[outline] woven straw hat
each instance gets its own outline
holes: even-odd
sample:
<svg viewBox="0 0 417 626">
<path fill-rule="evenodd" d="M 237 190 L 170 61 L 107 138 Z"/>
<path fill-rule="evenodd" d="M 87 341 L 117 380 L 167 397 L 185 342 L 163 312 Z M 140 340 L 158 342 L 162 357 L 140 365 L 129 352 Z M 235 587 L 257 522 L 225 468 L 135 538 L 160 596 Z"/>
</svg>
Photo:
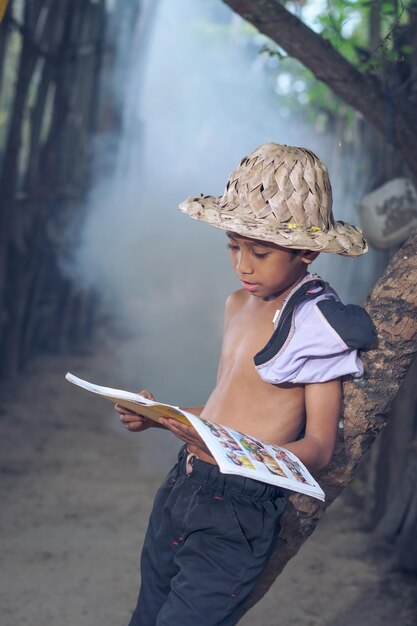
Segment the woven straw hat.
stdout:
<svg viewBox="0 0 417 626">
<path fill-rule="evenodd" d="M 268 143 L 261 146 L 242 160 L 239 166 L 231 174 L 222 197 L 209 196 L 191 197 L 180 204 L 181 211 L 196 219 L 206 222 L 212 226 L 234 232 L 241 235 L 274 243 L 284 247 L 334 253 L 350 256 L 359 256 L 367 251 L 367 244 L 359 229 L 343 221 L 335 221 L 332 212 L 332 192 L 326 167 L 315 154 L 304 148 Z"/>
</svg>

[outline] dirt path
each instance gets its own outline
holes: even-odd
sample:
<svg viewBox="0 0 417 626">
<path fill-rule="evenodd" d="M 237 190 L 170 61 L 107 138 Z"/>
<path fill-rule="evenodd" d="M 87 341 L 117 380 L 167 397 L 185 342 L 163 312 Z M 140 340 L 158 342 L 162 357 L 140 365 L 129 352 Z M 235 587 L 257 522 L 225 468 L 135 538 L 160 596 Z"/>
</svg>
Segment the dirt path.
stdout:
<svg viewBox="0 0 417 626">
<path fill-rule="evenodd" d="M 123 431 L 108 404 L 74 388 L 62 379 L 67 370 L 105 383 L 106 359 L 53 357 L 38 362 L 25 378 L 1 388 L 0 425 L 0 549 L 1 575 L 0 588 L 1 626 L 126 626 L 136 597 L 138 554 L 154 492 L 164 472 L 174 459 L 177 445 L 166 433 L 156 431 L 136 436 Z M 361 530 L 360 514 L 344 497 L 339 499 L 326 515 L 313 536 L 290 564 L 269 593 L 242 621 L 242 626 L 352 626 L 413 626 L 417 623 L 416 580 L 387 570 L 386 553 L 371 548 L 369 536 Z"/>
</svg>

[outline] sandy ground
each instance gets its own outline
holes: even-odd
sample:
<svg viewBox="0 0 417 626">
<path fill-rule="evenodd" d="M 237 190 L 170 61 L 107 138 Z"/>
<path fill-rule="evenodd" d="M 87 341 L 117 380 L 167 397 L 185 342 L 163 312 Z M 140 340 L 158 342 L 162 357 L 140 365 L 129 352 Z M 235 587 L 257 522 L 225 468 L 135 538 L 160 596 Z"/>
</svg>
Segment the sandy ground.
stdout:
<svg viewBox="0 0 417 626">
<path fill-rule="evenodd" d="M 47 357 L 34 364 L 26 376 L 1 388 L 0 425 L 0 563 L 0 626 L 98 626 L 126 626 L 136 598 L 138 583 L 138 555 L 155 489 L 175 457 L 176 443 L 166 432 L 149 432 L 141 435 L 124 432 L 109 404 L 74 387 L 62 380 L 67 369 L 100 383 L 106 360 L 81 357 Z M 414 626 L 417 622 L 417 580 L 389 569 L 389 550 L 373 545 L 370 537 L 362 528 L 361 514 L 347 493 L 332 506 L 312 536 L 263 600 L 241 622 L 242 626 L 351 626 Z"/>
</svg>

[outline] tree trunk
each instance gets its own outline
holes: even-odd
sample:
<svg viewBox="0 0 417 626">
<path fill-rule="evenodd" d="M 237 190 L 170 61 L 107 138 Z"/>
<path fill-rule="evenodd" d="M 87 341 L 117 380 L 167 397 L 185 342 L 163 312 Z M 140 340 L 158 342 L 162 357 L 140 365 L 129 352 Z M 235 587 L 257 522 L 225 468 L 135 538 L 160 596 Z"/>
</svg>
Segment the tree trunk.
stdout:
<svg viewBox="0 0 417 626">
<path fill-rule="evenodd" d="M 21 134 L 23 117 L 34 70 L 38 61 L 37 55 L 33 54 L 33 42 L 32 37 L 35 38 L 35 33 L 38 27 L 38 20 L 44 0 L 37 0 L 30 9 L 25 10 L 26 17 L 25 26 L 28 32 L 23 39 L 17 80 L 11 118 L 9 124 L 5 154 L 0 183 L 5 202 L 13 197 L 18 181 L 18 160 L 21 141 Z M 42 37 L 43 33 L 43 27 L 41 31 L 37 36 Z"/>
<path fill-rule="evenodd" d="M 417 448 L 417 359 L 415 359 L 408 372 L 394 405 L 388 426 L 382 434 L 379 445 L 381 451 L 377 457 L 378 467 L 367 489 L 373 494 L 374 508 L 369 511 L 369 521 L 376 529 L 375 534 L 395 545 L 394 557 L 396 567 L 417 571 L 417 553 L 414 536 L 410 538 L 410 529 L 415 534 L 417 515 L 415 504 L 417 492 L 416 474 Z M 379 478 L 383 472 L 385 480 Z"/>
<path fill-rule="evenodd" d="M 302 495 L 292 495 L 282 521 L 283 528 L 277 548 L 265 569 L 251 599 L 251 607 L 262 597 L 279 574 L 312 532 L 326 508 L 350 482 L 357 466 L 377 435 L 386 425 L 393 401 L 417 352 L 417 231 L 396 254 L 368 298 L 366 307 L 374 322 L 378 335 L 378 346 L 362 355 L 366 374 L 360 379 L 344 381 L 344 430 L 339 439 L 335 456 L 330 466 L 318 474 L 318 480 L 326 494 L 326 505 Z M 410 505 L 410 515 L 416 512 L 416 494 Z M 405 520 L 409 538 L 412 532 L 410 520 Z"/>
</svg>

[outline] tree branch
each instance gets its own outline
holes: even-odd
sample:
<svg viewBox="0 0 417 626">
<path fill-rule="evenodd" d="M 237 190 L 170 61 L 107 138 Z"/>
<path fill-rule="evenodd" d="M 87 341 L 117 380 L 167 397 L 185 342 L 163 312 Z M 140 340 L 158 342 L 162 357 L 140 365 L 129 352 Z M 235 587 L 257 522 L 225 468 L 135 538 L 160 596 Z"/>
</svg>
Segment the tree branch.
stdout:
<svg viewBox="0 0 417 626">
<path fill-rule="evenodd" d="M 417 187 L 417 133 L 412 131 L 415 125 L 413 105 L 407 102 L 395 100 L 394 95 L 386 91 L 379 80 L 374 76 L 361 72 L 350 63 L 323 37 L 312 30 L 299 19 L 283 7 L 279 0 L 223 0 L 227 5 L 284 49 L 289 55 L 297 59 L 312 71 L 316 78 L 326 84 L 333 92 L 358 111 L 386 137 L 387 142 L 395 144 L 401 153 L 413 182 Z"/>
<path fill-rule="evenodd" d="M 351 64 L 325 39 L 313 31 L 298 18 L 292 14 L 277 0 L 268 0 L 261 2 L 254 0 L 224 0 L 224 2 L 245 19 L 253 24 L 258 30 L 272 39 L 290 55 L 296 58 L 313 72 L 317 79 L 329 86 L 336 94 L 353 107 L 360 111 L 381 131 L 385 131 L 386 119 L 384 104 L 383 89 L 377 78 L 359 71 Z"/>
</svg>

